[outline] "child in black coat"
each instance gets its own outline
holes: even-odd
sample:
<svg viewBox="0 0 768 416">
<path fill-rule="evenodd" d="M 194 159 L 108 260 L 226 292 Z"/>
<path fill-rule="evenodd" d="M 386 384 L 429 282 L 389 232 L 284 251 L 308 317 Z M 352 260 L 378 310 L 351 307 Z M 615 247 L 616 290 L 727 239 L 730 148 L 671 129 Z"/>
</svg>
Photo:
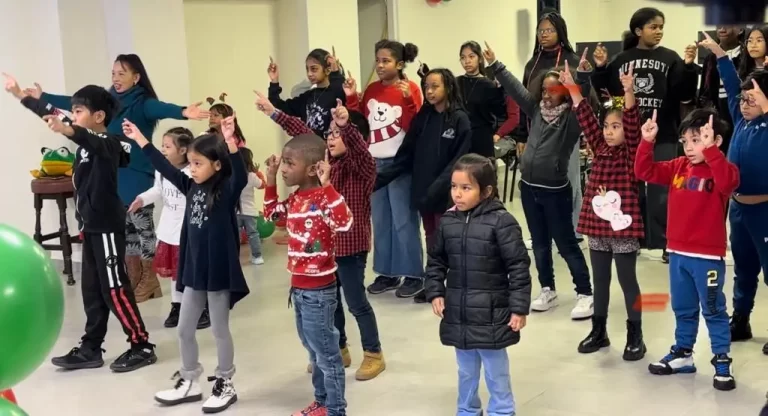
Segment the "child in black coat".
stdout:
<svg viewBox="0 0 768 416">
<path fill-rule="evenodd" d="M 530 259 L 523 241 L 520 226 L 499 200 L 496 184 L 496 169 L 488 158 L 475 154 L 469 154 L 460 158 L 454 166 L 451 179 L 451 197 L 456 206 L 442 216 L 435 240 L 429 251 L 425 287 L 427 300 L 432 303 L 434 313 L 441 318 L 440 337 L 443 344 L 456 348 L 459 377 L 458 414 L 481 414 L 481 408 L 478 389 L 481 366 L 485 368 L 487 386 L 491 396 L 488 406 L 488 414 L 515 414 L 506 348 L 519 342 L 521 329 L 525 326 L 530 307 L 531 279 L 529 271 Z"/>
</svg>

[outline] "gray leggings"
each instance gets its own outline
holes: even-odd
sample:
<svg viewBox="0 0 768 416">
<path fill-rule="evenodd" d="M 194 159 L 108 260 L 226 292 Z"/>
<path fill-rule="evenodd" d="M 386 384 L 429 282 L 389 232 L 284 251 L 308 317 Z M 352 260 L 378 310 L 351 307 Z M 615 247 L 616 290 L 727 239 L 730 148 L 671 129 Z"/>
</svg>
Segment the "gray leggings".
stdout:
<svg viewBox="0 0 768 416">
<path fill-rule="evenodd" d="M 196 337 L 197 325 L 207 300 L 211 322 L 211 328 L 216 342 L 218 361 L 218 365 L 214 373 L 217 378 L 232 378 L 235 372 L 234 359 L 234 349 L 233 342 L 229 327 L 230 299 L 230 293 L 226 291 L 207 292 L 185 288 L 183 292 L 178 328 L 180 351 L 182 360 L 181 377 L 186 380 L 198 380 L 203 372 L 203 368 L 199 361 L 199 351 Z"/>
</svg>

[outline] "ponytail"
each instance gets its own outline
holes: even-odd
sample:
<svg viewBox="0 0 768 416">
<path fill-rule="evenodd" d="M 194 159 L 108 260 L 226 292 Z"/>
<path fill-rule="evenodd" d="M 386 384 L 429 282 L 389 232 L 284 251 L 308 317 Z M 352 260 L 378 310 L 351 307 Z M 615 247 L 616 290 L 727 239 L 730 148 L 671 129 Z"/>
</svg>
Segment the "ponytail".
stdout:
<svg viewBox="0 0 768 416">
<path fill-rule="evenodd" d="M 625 51 L 637 47 L 639 43 L 639 37 L 632 32 L 634 31 L 628 30 L 622 34 L 622 50 Z"/>
</svg>

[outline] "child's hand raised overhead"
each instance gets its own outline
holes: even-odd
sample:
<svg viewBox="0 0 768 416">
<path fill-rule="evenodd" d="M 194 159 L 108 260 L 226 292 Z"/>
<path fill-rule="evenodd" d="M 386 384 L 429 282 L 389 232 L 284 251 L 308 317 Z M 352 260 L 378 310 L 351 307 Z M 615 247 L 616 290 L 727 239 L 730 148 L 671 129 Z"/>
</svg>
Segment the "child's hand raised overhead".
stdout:
<svg viewBox="0 0 768 416">
<path fill-rule="evenodd" d="M 705 147 L 705 148 L 709 148 L 716 145 L 715 135 L 713 127 L 713 117 L 714 116 L 710 115 L 709 121 L 703 126 L 699 130 L 699 135 L 701 140 Z"/>
<path fill-rule="evenodd" d="M 276 155 L 272 155 L 265 160 L 265 164 L 267 167 L 267 184 L 270 186 L 274 186 L 276 183 L 276 176 L 279 169 L 280 163 L 280 159 Z"/>
<path fill-rule="evenodd" d="M 346 78 L 344 82 L 343 87 L 345 94 L 345 95 L 349 96 L 357 94 L 356 84 L 356 80 L 353 77 L 350 71 L 346 71 Z"/>
<path fill-rule="evenodd" d="M 486 40 L 484 43 L 486 49 L 482 52 L 487 64 L 489 65 L 495 62 L 496 61 L 496 57 L 495 53 Z"/>
<path fill-rule="evenodd" d="M 726 56 L 726 52 L 722 49 L 718 43 L 712 39 L 706 31 L 702 32 L 704 36 L 704 40 L 698 43 L 698 45 L 705 48 L 709 50 L 718 58 Z"/>
<path fill-rule="evenodd" d="M 566 60 L 564 70 L 559 72 L 558 80 L 564 86 L 568 87 L 576 85 L 571 73 L 568 62 Z"/>
<path fill-rule="evenodd" d="M 271 117 L 275 113 L 276 109 L 268 99 L 260 92 L 253 90 L 257 97 L 255 103 L 258 109 L 266 115 Z"/>
<path fill-rule="evenodd" d="M 603 67 L 607 64 L 608 60 L 608 56 L 607 49 L 602 43 L 598 43 L 593 53 L 593 59 L 597 67 Z"/>
<path fill-rule="evenodd" d="M 25 88 L 24 91 L 25 94 L 34 98 L 39 99 L 41 98 L 43 91 L 42 86 L 38 83 L 34 83 L 34 88 Z"/>
<path fill-rule="evenodd" d="M 331 172 L 330 159 L 330 153 L 326 148 L 325 155 L 325 159 L 320 161 L 316 163 L 316 169 L 317 175 L 321 185 L 324 187 L 330 185 L 330 176 Z"/>
<path fill-rule="evenodd" d="M 340 62 L 337 58 L 336 55 L 335 48 L 333 45 L 331 54 L 328 55 L 327 59 L 327 63 L 329 66 L 331 72 L 336 72 L 340 71 Z"/>
<path fill-rule="evenodd" d="M 587 58 L 588 51 L 589 47 L 585 47 L 585 48 L 580 59 L 579 64 L 577 68 L 577 71 L 582 72 L 592 72 L 593 70 L 592 64 L 591 64 Z"/>
<path fill-rule="evenodd" d="M 634 63 L 630 62 L 628 69 L 626 73 L 621 73 L 619 77 L 625 94 L 630 92 L 634 93 Z"/>
<path fill-rule="evenodd" d="M 268 58 L 270 59 L 270 63 L 268 66 L 267 72 L 271 83 L 278 83 L 279 81 L 279 69 L 277 63 L 276 64 L 271 56 Z"/>
<path fill-rule="evenodd" d="M 210 112 L 206 110 L 202 110 L 200 107 L 202 104 L 202 102 L 198 102 L 193 104 L 192 104 L 187 107 L 182 111 L 182 115 L 187 119 L 194 120 L 205 120 L 209 118 Z"/>
<path fill-rule="evenodd" d="M 135 141 L 142 148 L 146 146 L 149 142 L 135 124 L 128 120 L 129 119 L 124 119 L 122 125 L 123 133 L 126 137 Z"/>
<path fill-rule="evenodd" d="M 235 135 L 235 125 L 236 113 L 231 116 L 224 118 L 221 122 L 221 132 L 229 149 L 230 153 L 235 153 L 238 151 L 237 142 L 237 138 Z"/>
<path fill-rule="evenodd" d="M 651 143 L 655 142 L 656 136 L 658 132 L 658 125 L 656 121 L 657 117 L 657 110 L 654 109 L 652 117 L 647 120 L 646 121 L 641 128 L 642 138 L 646 141 Z"/>
<path fill-rule="evenodd" d="M 746 93 L 751 100 L 754 101 L 755 105 L 763 109 L 764 113 L 768 107 L 768 100 L 766 96 L 760 87 L 755 79 L 753 77 L 752 81 L 753 89 L 746 91 Z"/>
<path fill-rule="evenodd" d="M 331 109 L 331 113 L 334 123 L 340 128 L 344 127 L 348 124 L 349 120 L 349 113 L 346 107 L 344 107 L 341 100 L 337 98 L 337 105 L 335 108 Z"/>
<path fill-rule="evenodd" d="M 27 93 L 26 95 L 21 89 L 19 85 L 17 80 L 11 75 L 6 73 L 1 73 L 5 79 L 4 84 L 5 91 L 11 94 L 15 97 L 20 100 L 26 97 Z"/>
</svg>

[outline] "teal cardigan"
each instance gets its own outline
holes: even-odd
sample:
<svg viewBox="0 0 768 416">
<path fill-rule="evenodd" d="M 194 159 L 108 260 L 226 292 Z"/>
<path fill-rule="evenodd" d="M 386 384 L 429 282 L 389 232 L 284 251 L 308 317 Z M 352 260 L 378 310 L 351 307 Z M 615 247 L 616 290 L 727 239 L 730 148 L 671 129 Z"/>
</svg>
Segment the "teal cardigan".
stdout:
<svg viewBox="0 0 768 416">
<path fill-rule="evenodd" d="M 119 94 L 112 87 L 109 92 L 120 102 L 120 107 L 107 128 L 108 133 L 122 135 L 122 125 L 123 119 L 127 119 L 135 123 L 144 136 L 151 140 L 158 121 L 167 118 L 182 120 L 186 119 L 182 114 L 184 108 L 176 105 L 163 102 L 146 96 L 145 90 L 140 86 L 135 86 L 125 92 Z M 130 205 L 137 196 L 152 187 L 154 182 L 154 168 L 148 159 L 136 144 L 130 139 L 122 137 L 122 139 L 132 144 L 130 155 L 130 162 L 128 166 L 119 170 L 118 183 L 118 193 L 125 206 Z M 44 93 L 40 98 L 58 108 L 71 110 L 71 97 Z"/>
</svg>

